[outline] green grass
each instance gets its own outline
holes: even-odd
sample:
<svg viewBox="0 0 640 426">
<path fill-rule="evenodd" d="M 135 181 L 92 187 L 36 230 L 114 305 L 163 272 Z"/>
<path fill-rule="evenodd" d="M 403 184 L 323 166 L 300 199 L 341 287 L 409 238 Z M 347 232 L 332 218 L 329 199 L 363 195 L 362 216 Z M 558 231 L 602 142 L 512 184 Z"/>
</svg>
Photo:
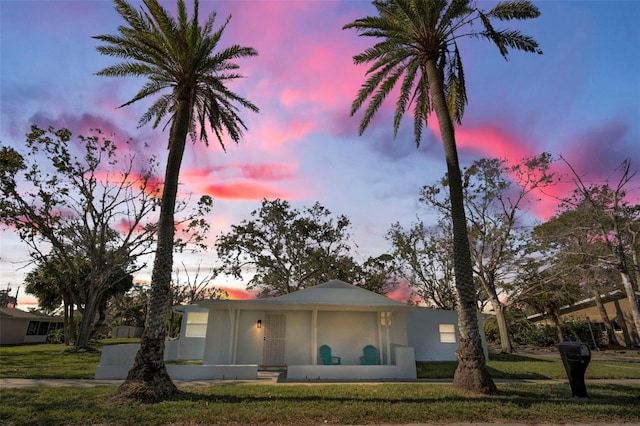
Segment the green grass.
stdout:
<svg viewBox="0 0 640 426">
<path fill-rule="evenodd" d="M 137 343 L 140 339 L 104 339 L 99 342 L 96 352 L 73 352 L 71 347 L 58 344 L 42 344 L 11 346 L 0 346 L 0 378 L 50 379 L 62 378 L 77 379 L 93 379 L 100 357 L 101 347 L 105 345 L 127 343 Z"/>
<path fill-rule="evenodd" d="M 62 345 L 33 345 L 0 347 L 0 378 L 54 379 L 59 378 L 84 379 L 93 379 L 99 360 L 101 347 L 108 344 L 135 343 L 138 339 L 106 339 L 99 342 L 97 352 L 76 353 L 64 351 L 69 348 Z M 487 364 L 493 379 L 566 379 L 566 374 L 560 358 L 492 353 Z M 640 363 L 598 360 L 592 360 L 587 368 L 586 379 L 640 379 Z M 419 378 L 446 379 L 453 378 L 457 362 L 417 362 L 417 373 Z M 194 362 L 182 362 L 181 364 L 191 364 Z"/>
<path fill-rule="evenodd" d="M 493 379 L 528 379 L 532 380 L 557 379 L 566 379 L 566 373 L 559 357 L 525 356 L 526 355 L 490 353 L 490 361 L 486 364 Z M 640 363 L 602 360 L 591 360 L 586 372 L 586 379 L 640 379 Z M 453 377 L 457 364 L 456 362 L 417 362 L 417 373 L 419 378 L 449 379 Z"/>
<path fill-rule="evenodd" d="M 605 422 L 640 422 L 640 386 L 600 385 L 589 386 L 589 399 L 572 399 L 568 386 L 559 384 L 499 384 L 499 393 L 491 396 L 472 395 L 457 391 L 449 385 L 435 384 L 388 384 L 274 385 L 237 385 L 196 387 L 182 386 L 180 395 L 173 399 L 155 404 L 117 403 L 110 397 L 116 392 L 116 387 L 72 388 L 3 388 L 0 404 L 0 423 L 12 425 L 101 424 L 133 425 L 190 424 L 279 424 L 283 425 L 401 423 L 431 422 L 449 423 L 466 422 L 524 422 L 528 423 Z"/>
<path fill-rule="evenodd" d="M 117 390 L 116 386 L 98 387 L 42 387 L 4 388 L 0 389 L 0 425 L 59 425 L 111 424 L 115 425 L 280 424 L 284 425 L 402 423 L 436 422 L 443 423 L 476 422 L 542 423 L 593 422 L 640 422 L 640 385 L 587 383 L 588 399 L 573 399 L 567 383 L 498 383 L 498 393 L 490 396 L 467 394 L 457 390 L 448 384 L 419 383 L 347 384 L 302 384 L 270 385 L 230 384 L 201 387 L 182 385 L 178 397 L 156 404 L 123 403 L 111 398 Z M 92 378 L 99 360 L 99 353 L 66 353 L 62 345 L 33 345 L 29 346 L 0 347 L 0 378 Z M 493 378 L 566 379 L 561 360 L 551 357 L 492 354 L 488 364 Z M 588 378 L 640 378 L 640 363 L 593 360 L 587 371 Z M 451 379 L 456 362 L 418 363 L 419 377 Z M 116 343 L 113 338 L 98 344 L 98 350 L 106 343 Z"/>
</svg>

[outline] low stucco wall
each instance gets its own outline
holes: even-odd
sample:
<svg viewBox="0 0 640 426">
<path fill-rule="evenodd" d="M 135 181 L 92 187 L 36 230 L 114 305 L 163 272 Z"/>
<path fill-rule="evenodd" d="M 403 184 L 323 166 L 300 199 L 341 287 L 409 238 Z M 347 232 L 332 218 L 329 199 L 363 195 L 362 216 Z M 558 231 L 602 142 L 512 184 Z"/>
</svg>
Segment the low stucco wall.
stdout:
<svg viewBox="0 0 640 426">
<path fill-rule="evenodd" d="M 257 378 L 257 365 L 167 365 L 167 371 L 170 377 L 175 380 L 210 380 L 214 379 L 229 380 L 252 380 Z M 94 379 L 114 380 L 125 379 L 133 365 L 140 344 L 124 344 L 120 345 L 111 345 L 103 347 L 100 362 L 96 369 Z M 165 361 L 171 360 L 173 355 L 178 353 L 178 347 L 177 342 L 166 342 Z"/>
<path fill-rule="evenodd" d="M 414 348 L 410 347 L 395 347 L 395 353 L 396 365 L 290 365 L 287 369 L 287 378 L 294 380 L 365 380 L 388 379 L 408 379 L 415 380 L 417 377 L 415 359 Z"/>
</svg>

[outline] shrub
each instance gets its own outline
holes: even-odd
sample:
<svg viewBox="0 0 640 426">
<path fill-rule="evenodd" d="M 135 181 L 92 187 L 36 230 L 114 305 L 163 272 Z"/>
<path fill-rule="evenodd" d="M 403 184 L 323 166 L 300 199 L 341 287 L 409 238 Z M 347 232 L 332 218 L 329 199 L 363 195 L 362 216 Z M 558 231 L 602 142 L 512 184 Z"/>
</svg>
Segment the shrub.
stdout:
<svg viewBox="0 0 640 426">
<path fill-rule="evenodd" d="M 602 325 L 588 322 L 580 322 L 568 321 L 561 324 L 563 336 L 567 341 L 575 341 L 583 343 L 587 345 L 592 349 L 596 349 L 603 345 L 603 333 L 604 329 Z"/>
<path fill-rule="evenodd" d="M 541 323 L 535 324 L 528 321 L 523 311 L 516 309 L 507 311 L 506 316 L 512 343 L 519 346 L 528 345 L 542 347 L 549 347 L 558 345 L 558 339 L 555 327 Z M 585 322 L 566 321 L 561 326 L 563 335 L 566 341 L 575 341 L 583 343 L 594 349 L 603 345 L 603 328 L 601 324 L 597 324 Z M 496 318 L 489 318 L 485 323 L 484 327 L 486 339 L 489 344 L 500 344 L 500 338 Z"/>
</svg>

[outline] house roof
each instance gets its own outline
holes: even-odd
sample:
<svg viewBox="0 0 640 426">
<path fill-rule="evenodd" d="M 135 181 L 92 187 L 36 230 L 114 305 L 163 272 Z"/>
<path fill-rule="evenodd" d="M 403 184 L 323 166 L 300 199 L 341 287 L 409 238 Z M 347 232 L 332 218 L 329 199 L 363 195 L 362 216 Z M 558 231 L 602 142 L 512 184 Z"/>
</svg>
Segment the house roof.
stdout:
<svg viewBox="0 0 640 426">
<path fill-rule="evenodd" d="M 248 309 L 280 310 L 284 309 L 293 310 L 304 310 L 316 308 L 322 310 L 350 310 L 371 311 L 414 310 L 414 307 L 387 297 L 339 280 L 331 281 L 278 297 L 266 299 L 246 300 L 209 300 L 198 302 L 200 306 L 209 308 L 216 307 Z"/>
<path fill-rule="evenodd" d="M 558 311 L 559 315 L 563 315 L 568 314 L 592 307 L 596 305 L 595 297 L 590 297 L 562 307 Z M 625 292 L 621 290 L 614 290 L 614 291 L 600 295 L 602 303 L 606 303 L 617 300 L 625 299 L 627 296 Z M 547 313 L 541 312 L 528 316 L 526 320 L 533 322 L 539 321 L 547 317 Z M 636 296 L 640 296 L 640 292 L 636 292 Z"/>
<path fill-rule="evenodd" d="M 12 308 L 0 307 L 0 319 L 19 319 L 39 321 L 62 322 L 62 318 L 37 315 L 16 308 Z"/>
</svg>

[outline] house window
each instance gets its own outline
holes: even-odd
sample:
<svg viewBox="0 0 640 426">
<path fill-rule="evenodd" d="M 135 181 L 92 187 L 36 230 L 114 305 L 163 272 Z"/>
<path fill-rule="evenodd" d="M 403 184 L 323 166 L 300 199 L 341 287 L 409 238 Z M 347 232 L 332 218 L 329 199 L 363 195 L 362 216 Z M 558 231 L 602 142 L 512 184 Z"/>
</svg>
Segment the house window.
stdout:
<svg viewBox="0 0 640 426">
<path fill-rule="evenodd" d="M 39 326 L 40 323 L 37 321 L 30 321 L 28 327 L 26 335 L 37 335 L 38 330 Z"/>
<path fill-rule="evenodd" d="M 49 326 L 49 322 L 43 322 L 45 321 L 41 322 L 40 321 L 37 334 L 41 336 L 43 336 L 47 335 Z"/>
<path fill-rule="evenodd" d="M 391 324 L 391 312 L 380 312 L 380 324 L 383 326 L 390 326 Z"/>
<path fill-rule="evenodd" d="M 207 324 L 208 320 L 208 312 L 188 312 L 186 326 L 185 337 L 206 337 Z"/>
<path fill-rule="evenodd" d="M 439 324 L 439 328 L 440 342 L 443 343 L 455 343 L 456 341 L 455 328 L 455 324 Z"/>
</svg>

